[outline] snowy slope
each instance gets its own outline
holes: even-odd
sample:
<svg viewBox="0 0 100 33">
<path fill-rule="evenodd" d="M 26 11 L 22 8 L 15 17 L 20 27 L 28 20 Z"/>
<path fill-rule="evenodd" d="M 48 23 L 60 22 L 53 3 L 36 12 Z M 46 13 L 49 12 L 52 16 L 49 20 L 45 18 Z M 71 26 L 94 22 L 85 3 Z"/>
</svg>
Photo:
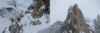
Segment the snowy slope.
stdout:
<svg viewBox="0 0 100 33">
<path fill-rule="evenodd" d="M 28 7 L 33 3 L 33 0 L 16 0 L 17 4 L 17 9 L 24 10 L 22 11 L 27 11 Z"/>
<path fill-rule="evenodd" d="M 45 28 L 49 27 L 49 24 L 46 24 L 47 19 L 45 18 L 46 16 L 44 13 L 43 16 L 41 18 L 37 19 L 33 19 L 31 16 L 31 14 L 26 14 L 25 17 L 24 16 L 20 22 L 23 24 L 25 24 L 27 22 L 26 26 L 24 28 L 23 26 L 24 32 L 22 33 L 37 33 L 37 31 L 38 31 Z M 42 22 L 41 25 L 36 25 L 36 26 L 28 24 L 30 23 L 30 20 L 39 20 L 39 22 Z M 31 19 L 28 19 L 28 15 L 29 17 Z"/>
<path fill-rule="evenodd" d="M 30 14 L 26 14 L 26 16 L 21 19 L 20 24 L 23 24 L 23 26 L 26 22 L 26 26 L 23 27 L 22 30 L 23 28 L 23 33 L 37 33 L 38 31 L 49 27 L 49 22 L 47 25 L 46 22 L 47 21 L 49 20 L 44 17 L 46 17 L 45 13 L 42 17 L 43 18 L 36 19 L 32 19 L 31 15 Z M 0 32 L 2 32 L 7 26 L 6 33 L 9 33 L 8 29 L 9 30 L 8 28 L 11 24 L 11 20 L 10 22 L 9 18 L 0 18 Z M 35 25 L 37 26 L 31 25 L 30 24 L 30 20 L 41 20 L 39 21 L 43 23 L 40 25 Z M 29 17 L 31 19 L 28 19 L 28 15 Z M 6 21 L 5 22 L 5 20 L 6 20 Z"/>
<path fill-rule="evenodd" d="M 27 11 L 28 8 L 34 1 L 33 0 L 15 0 L 17 5 L 16 7 L 7 4 L 7 1 L 11 1 L 11 0 L 0 0 L 0 3 L 1 5 L 0 5 L 0 9 L 3 9 L 2 7 L 9 7 L 15 9 L 16 11 L 11 11 L 12 13 L 8 12 L 8 10 L 5 10 L 5 12 L 4 13 L 6 13 L 6 14 L 4 14 L 4 18 L 1 17 L 0 15 L 0 33 L 2 33 L 3 31 L 7 27 L 7 29 L 5 30 L 6 31 L 6 33 L 11 33 L 9 32 L 9 26 L 11 25 L 11 21 L 9 20 L 9 18 L 16 18 L 19 17 L 18 15 L 20 15 L 23 12 L 24 17 L 22 17 L 20 23 L 18 23 L 19 25 L 22 24 L 22 25 L 25 25 L 26 24 L 26 26 L 24 26 L 22 29 L 23 29 L 23 33 L 37 33 L 39 30 L 42 30 L 42 29 L 48 28 L 50 23 L 46 23 L 47 21 L 50 22 L 50 14 L 43 14 L 43 16 L 41 18 L 35 19 L 33 19 L 30 13 L 29 14 L 25 14 L 24 12 Z M 31 21 L 39 20 L 39 22 L 41 22 L 41 25 L 38 24 L 38 25 L 36 25 L 34 26 L 34 25 L 30 24 Z M 41 8 L 44 8 L 44 7 L 41 7 Z M 14 22 L 13 24 L 15 24 Z M 2 4 L 2 3 L 4 3 Z M 17 14 L 19 14 L 17 15 Z"/>
<path fill-rule="evenodd" d="M 7 4 L 5 0 L 0 0 L 0 9 L 3 7 L 12 7 L 8 5 Z"/>
<path fill-rule="evenodd" d="M 4 18 L 0 17 L 0 33 L 2 33 L 2 32 L 7 26 L 7 30 L 8 30 L 8 28 L 11 24 L 11 20 L 10 22 L 9 18 Z M 6 32 L 10 33 L 9 32 L 9 31 Z"/>
</svg>

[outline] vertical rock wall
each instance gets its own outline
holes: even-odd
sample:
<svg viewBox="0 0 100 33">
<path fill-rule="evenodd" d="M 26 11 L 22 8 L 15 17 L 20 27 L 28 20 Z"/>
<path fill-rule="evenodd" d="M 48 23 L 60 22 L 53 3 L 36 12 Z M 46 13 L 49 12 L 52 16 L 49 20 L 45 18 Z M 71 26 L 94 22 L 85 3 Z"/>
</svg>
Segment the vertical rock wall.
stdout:
<svg viewBox="0 0 100 33">
<path fill-rule="evenodd" d="M 79 9 L 77 4 L 75 4 L 71 10 L 73 12 L 69 13 L 68 14 L 66 20 L 67 21 L 66 24 L 67 28 L 66 26 L 67 30 L 67 33 L 70 33 L 69 30 L 73 31 L 71 32 L 74 33 L 81 33 L 79 32 L 83 33 L 81 32 L 88 33 L 89 33 L 87 25 L 85 21 L 82 13 L 80 9 Z M 69 12 L 69 11 L 68 10 L 68 12 Z M 69 21 L 70 20 L 72 21 Z M 69 24 L 69 22 L 70 22 L 70 23 Z"/>
</svg>

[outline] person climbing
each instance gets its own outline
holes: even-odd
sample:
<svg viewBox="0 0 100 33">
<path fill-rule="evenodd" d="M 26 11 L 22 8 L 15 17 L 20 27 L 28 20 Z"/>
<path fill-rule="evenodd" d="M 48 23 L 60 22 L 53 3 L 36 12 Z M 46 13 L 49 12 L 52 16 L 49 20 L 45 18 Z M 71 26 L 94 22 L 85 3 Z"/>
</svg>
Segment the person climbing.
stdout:
<svg viewBox="0 0 100 33">
<path fill-rule="evenodd" d="M 41 22 L 39 22 L 39 25 L 41 25 Z"/>
</svg>

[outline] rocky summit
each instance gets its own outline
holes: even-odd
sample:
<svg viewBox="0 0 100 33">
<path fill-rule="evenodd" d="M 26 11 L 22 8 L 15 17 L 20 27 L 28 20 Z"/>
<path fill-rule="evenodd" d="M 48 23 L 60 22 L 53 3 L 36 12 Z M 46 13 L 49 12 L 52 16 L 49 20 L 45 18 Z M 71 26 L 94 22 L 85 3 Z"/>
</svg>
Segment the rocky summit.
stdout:
<svg viewBox="0 0 100 33">
<path fill-rule="evenodd" d="M 71 29 L 72 33 L 90 33 L 88 25 L 86 23 L 82 13 L 80 9 L 79 9 L 77 4 L 75 4 L 72 8 L 71 10 L 71 7 L 69 8 L 67 17 L 65 23 L 66 21 L 66 27 L 67 25 L 66 29 L 67 27 L 66 31 L 67 29 L 67 33 L 71 33 L 69 32 Z M 69 12 L 70 12 L 70 13 L 69 14 Z"/>
<path fill-rule="evenodd" d="M 90 26 L 87 24 L 86 23 L 84 18 L 83 15 L 82 11 L 79 9 L 77 4 L 73 5 L 75 6 L 70 6 L 68 10 L 68 14 L 65 21 L 64 20 L 64 25 L 66 25 L 62 27 L 63 29 L 61 31 L 64 29 L 65 31 L 66 29 L 67 33 L 93 33 L 92 28 L 90 30 Z M 64 27 L 65 28 L 63 28 L 63 27 Z"/>
</svg>

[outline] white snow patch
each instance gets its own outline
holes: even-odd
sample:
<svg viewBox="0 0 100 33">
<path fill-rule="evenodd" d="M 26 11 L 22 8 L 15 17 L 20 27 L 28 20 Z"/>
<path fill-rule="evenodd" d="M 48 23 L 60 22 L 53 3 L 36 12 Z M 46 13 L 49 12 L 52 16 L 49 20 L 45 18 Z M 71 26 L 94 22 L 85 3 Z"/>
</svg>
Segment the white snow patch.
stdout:
<svg viewBox="0 0 100 33">
<path fill-rule="evenodd" d="M 76 26 L 75 24 L 75 28 L 78 28 Z"/>
<path fill-rule="evenodd" d="M 33 2 L 33 0 L 16 0 L 17 4 L 17 9 L 26 11 L 28 8 Z"/>
<path fill-rule="evenodd" d="M 80 31 L 80 33 L 86 33 L 81 31 Z"/>
<path fill-rule="evenodd" d="M 69 30 L 70 33 L 72 33 L 72 30 Z"/>
<path fill-rule="evenodd" d="M 67 33 L 67 31 L 65 29 L 63 33 Z"/>
<path fill-rule="evenodd" d="M 92 33 L 91 30 L 90 33 Z"/>
<path fill-rule="evenodd" d="M 8 28 L 11 24 L 11 20 L 10 22 L 9 18 L 0 18 L 0 32 L 4 32 L 2 31 L 7 27 L 6 31 L 7 30 L 6 32 L 9 33 Z"/>
<path fill-rule="evenodd" d="M 94 28 L 93 24 L 94 25 L 93 21 L 89 21 L 91 22 L 86 22 L 86 24 L 88 24 L 93 30 Z"/>
<path fill-rule="evenodd" d="M 71 20 L 71 17 L 69 21 L 68 19 L 69 25 Z"/>
<path fill-rule="evenodd" d="M 3 7 L 13 7 L 8 5 L 7 4 L 5 0 L 0 0 L 0 9 Z"/>
</svg>

